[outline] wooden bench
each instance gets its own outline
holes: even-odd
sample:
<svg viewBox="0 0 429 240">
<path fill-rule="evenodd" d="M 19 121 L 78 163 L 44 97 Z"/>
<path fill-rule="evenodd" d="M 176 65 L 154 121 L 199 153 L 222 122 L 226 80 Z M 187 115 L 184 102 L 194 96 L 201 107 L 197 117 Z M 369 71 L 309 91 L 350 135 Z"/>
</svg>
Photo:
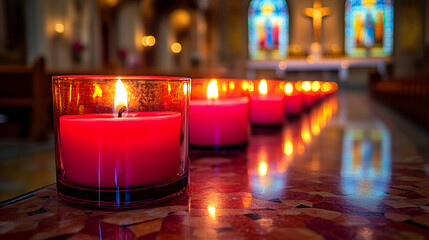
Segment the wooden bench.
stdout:
<svg viewBox="0 0 429 240">
<path fill-rule="evenodd" d="M 420 76 L 415 76 L 398 79 L 393 79 L 386 81 L 376 81 L 371 85 L 372 95 L 377 99 L 402 113 L 420 125 L 429 130 L 429 75 L 422 75 Z"/>
<path fill-rule="evenodd" d="M 43 58 L 37 58 L 32 67 L 20 66 L 0 66 L 0 107 L 15 108 L 30 108 L 31 112 L 31 116 L 28 137 L 32 140 L 40 140 L 46 137 L 46 134 L 48 130 L 49 100 L 49 94 L 48 90 L 49 84 L 46 80 L 45 73 L 45 62 Z"/>
</svg>

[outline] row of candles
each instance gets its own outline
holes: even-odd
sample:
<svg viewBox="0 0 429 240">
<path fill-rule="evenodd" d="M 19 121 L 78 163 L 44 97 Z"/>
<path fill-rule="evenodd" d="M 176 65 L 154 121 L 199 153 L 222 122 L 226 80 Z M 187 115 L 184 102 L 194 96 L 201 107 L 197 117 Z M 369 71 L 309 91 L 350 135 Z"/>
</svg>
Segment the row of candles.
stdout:
<svg viewBox="0 0 429 240">
<path fill-rule="evenodd" d="M 261 126 L 278 126 L 283 124 L 285 116 L 297 116 L 303 111 L 310 108 L 313 104 L 334 93 L 337 89 L 337 84 L 332 82 L 308 81 L 289 82 L 274 80 L 267 80 L 263 79 L 255 81 L 219 79 L 213 79 L 211 80 L 196 80 L 205 82 L 208 87 L 203 87 L 206 91 L 206 96 L 200 92 L 192 92 L 192 96 L 190 106 L 190 119 L 191 123 L 190 132 L 190 142 L 192 147 L 216 147 L 229 146 L 233 145 L 238 146 L 243 145 L 247 142 L 249 121 L 252 125 Z M 220 88 L 225 93 L 234 91 L 238 82 L 243 93 L 227 96 L 223 99 L 219 97 Z M 196 88 L 195 91 L 201 91 L 201 89 Z"/>
<path fill-rule="evenodd" d="M 291 82 L 263 79 L 254 81 L 234 79 L 198 79 L 192 80 L 183 78 L 91 76 L 55 76 L 53 82 L 54 118 L 56 149 L 57 181 L 59 196 L 68 202 L 107 208 L 131 207 L 155 203 L 179 195 L 184 192 L 188 185 L 189 163 L 189 147 L 197 149 L 222 150 L 247 146 L 250 125 L 269 126 L 281 126 L 286 116 L 298 115 L 319 101 L 336 92 L 337 86 L 334 82 L 308 81 Z"/>
</svg>

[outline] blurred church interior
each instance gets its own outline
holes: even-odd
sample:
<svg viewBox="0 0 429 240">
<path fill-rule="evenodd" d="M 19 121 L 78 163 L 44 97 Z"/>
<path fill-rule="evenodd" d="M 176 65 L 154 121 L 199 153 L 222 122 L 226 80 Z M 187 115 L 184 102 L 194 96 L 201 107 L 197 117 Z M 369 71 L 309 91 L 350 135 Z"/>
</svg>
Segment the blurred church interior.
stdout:
<svg viewBox="0 0 429 240">
<path fill-rule="evenodd" d="M 426 139 L 429 128 L 429 79 L 428 75 L 429 53 L 429 2 L 424 0 L 252 0 L 18 0 L 1 0 L 0 5 L 0 107 L 0 201 L 55 182 L 55 166 L 53 144 L 51 76 L 63 74 L 115 74 L 182 76 L 197 78 L 275 79 L 289 81 L 313 80 L 337 82 L 341 94 L 353 93 L 353 101 L 369 97 L 373 101 L 382 102 L 416 129 L 424 129 L 422 138 Z M 344 105 L 339 97 L 339 112 L 347 110 L 347 114 L 353 116 L 356 104 Z M 423 140 L 422 147 L 427 146 Z"/>
</svg>

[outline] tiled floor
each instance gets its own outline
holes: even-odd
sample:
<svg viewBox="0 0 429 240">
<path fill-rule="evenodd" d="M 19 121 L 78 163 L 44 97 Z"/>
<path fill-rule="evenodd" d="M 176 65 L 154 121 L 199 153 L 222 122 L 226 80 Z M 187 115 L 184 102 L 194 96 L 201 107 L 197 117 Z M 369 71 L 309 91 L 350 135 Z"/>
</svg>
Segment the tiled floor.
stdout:
<svg viewBox="0 0 429 240">
<path fill-rule="evenodd" d="M 257 239 L 317 239 L 424 239 L 429 237 L 429 161 L 421 150 L 429 143 L 427 134 L 379 104 L 371 102 L 363 92 L 345 92 L 326 101 L 298 119 L 289 122 L 281 129 L 258 130 L 253 132 L 247 150 L 240 155 L 210 156 L 191 155 L 191 184 L 188 192 L 181 197 L 157 206 L 127 211 L 103 211 L 77 207 L 66 204 L 58 198 L 53 185 L 29 195 L 24 199 L 0 208 L 0 238 L 11 239 L 30 238 L 83 239 L 106 238 L 111 237 L 129 239 L 178 239 L 185 238 L 208 239 L 214 238 Z M 49 160 L 53 165 L 52 154 L 48 149 Z M 32 179 L 45 173 L 33 174 Z"/>
</svg>

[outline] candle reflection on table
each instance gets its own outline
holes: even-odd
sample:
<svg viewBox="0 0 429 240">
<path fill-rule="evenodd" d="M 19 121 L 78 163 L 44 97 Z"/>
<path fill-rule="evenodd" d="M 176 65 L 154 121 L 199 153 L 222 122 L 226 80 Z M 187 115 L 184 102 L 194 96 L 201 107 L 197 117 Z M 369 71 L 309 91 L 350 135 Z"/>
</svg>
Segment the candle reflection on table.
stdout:
<svg viewBox="0 0 429 240">
<path fill-rule="evenodd" d="M 249 157 L 248 166 L 249 190 L 254 194 L 260 194 L 266 197 L 273 197 L 280 196 L 284 191 L 286 187 L 286 183 L 288 163 L 288 159 L 284 158 L 282 139 L 282 132 L 275 132 L 268 135 L 260 136 L 254 136 L 250 144 L 248 153 Z M 269 144 L 279 144 L 275 147 L 266 147 L 271 145 Z"/>
</svg>

